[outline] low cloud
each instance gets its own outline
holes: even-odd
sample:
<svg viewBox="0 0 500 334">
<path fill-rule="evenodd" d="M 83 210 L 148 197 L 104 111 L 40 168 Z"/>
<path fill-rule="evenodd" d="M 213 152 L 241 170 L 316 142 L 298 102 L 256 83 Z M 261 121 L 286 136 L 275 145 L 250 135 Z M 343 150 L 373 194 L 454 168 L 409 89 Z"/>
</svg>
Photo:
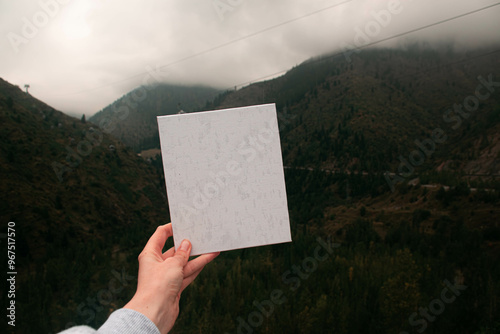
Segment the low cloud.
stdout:
<svg viewBox="0 0 500 334">
<path fill-rule="evenodd" d="M 311 57 L 341 49 L 342 45 L 353 44 L 357 29 L 364 30 L 375 18 L 374 14 L 388 9 L 390 1 L 360 0 L 313 1 L 297 0 L 258 1 L 198 0 L 184 1 L 180 0 L 139 2 L 127 0 L 41 0 L 37 2 L 0 0 L 0 19 L 2 23 L 0 45 L 0 76 L 9 82 L 22 86 L 28 82 L 34 96 L 65 112 L 75 115 L 91 115 L 142 83 L 149 68 L 161 69 L 161 80 L 169 83 L 202 84 L 223 88 L 229 88 L 287 70 Z M 381 43 L 382 46 L 398 47 L 411 43 L 424 41 L 433 46 L 444 42 L 467 50 L 500 41 L 500 5 L 488 9 L 436 26 Z M 392 14 L 389 22 L 373 35 L 373 42 L 494 4 L 491 0 L 468 1 L 464 0 L 401 0 L 396 14 Z M 29 39 L 25 36 L 30 23 L 38 30 Z M 14 35 L 25 39 L 16 46 Z"/>
</svg>

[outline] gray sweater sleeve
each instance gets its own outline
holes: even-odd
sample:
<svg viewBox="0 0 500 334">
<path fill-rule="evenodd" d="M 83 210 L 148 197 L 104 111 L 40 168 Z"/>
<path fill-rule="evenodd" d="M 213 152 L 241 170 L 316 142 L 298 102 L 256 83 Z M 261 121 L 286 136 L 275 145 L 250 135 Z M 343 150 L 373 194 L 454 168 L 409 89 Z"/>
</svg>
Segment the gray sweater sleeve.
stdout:
<svg viewBox="0 0 500 334">
<path fill-rule="evenodd" d="M 97 331 L 87 326 L 79 326 L 71 328 L 59 333 L 60 334 L 130 334 L 134 333 L 155 334 L 160 334 L 160 332 L 154 323 L 148 318 L 139 312 L 129 309 L 119 309 L 112 313 L 107 320 Z"/>
</svg>

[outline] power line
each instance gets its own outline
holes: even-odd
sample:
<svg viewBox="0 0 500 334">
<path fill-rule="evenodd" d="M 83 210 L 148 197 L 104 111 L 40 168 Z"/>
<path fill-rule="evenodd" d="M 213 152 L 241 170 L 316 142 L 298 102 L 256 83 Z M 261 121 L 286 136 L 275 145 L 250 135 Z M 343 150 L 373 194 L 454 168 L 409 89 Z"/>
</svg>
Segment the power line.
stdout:
<svg viewBox="0 0 500 334">
<path fill-rule="evenodd" d="M 300 20 L 320 13 L 337 7 L 339 6 L 354 1 L 352 0 L 347 0 L 340 3 L 323 8 L 309 13 L 280 23 L 249 34 L 224 43 L 210 48 L 186 57 L 176 60 L 165 65 L 159 66 L 158 69 L 161 69 L 175 65 L 185 61 L 211 52 L 225 47 L 230 45 L 272 30 L 277 28 Z M 117 81 L 108 84 L 74 93 L 68 94 L 69 95 L 76 95 L 115 85 L 124 82 L 146 75 L 149 72 L 143 72 L 133 76 Z"/>
<path fill-rule="evenodd" d="M 182 58 L 162 66 L 159 66 L 158 69 L 162 69 L 211 52 L 252 37 L 274 29 L 320 13 L 325 11 L 353 1 L 354 0 L 348 0 L 323 8 L 293 19 L 288 20 L 247 35 L 241 37 L 197 53 L 193 55 Z M 478 9 L 430 24 L 388 37 L 350 50 L 348 51 L 354 51 L 363 49 L 372 46 L 397 38 L 448 22 L 490 9 L 499 5 L 500 3 L 496 3 Z M 142 73 L 117 81 L 108 84 L 66 95 L 76 95 L 97 90 L 103 88 L 113 86 L 120 83 L 129 81 L 136 78 L 146 75 L 149 72 L 142 72 Z M 235 87 L 241 87 L 287 72 L 290 68 L 286 68 L 276 72 L 238 84 L 229 86 L 226 90 Z M 330 58 L 334 58 L 344 54 L 344 51 L 333 54 L 329 56 L 320 58 L 311 62 L 319 61 L 323 61 Z"/>
<path fill-rule="evenodd" d="M 158 69 L 163 69 L 211 52 L 255 36 L 274 29 L 300 20 L 353 1 L 354 0 L 348 0 L 320 9 L 296 18 L 291 19 L 244 36 L 235 39 L 205 50 L 158 67 Z M 385 42 L 389 40 L 404 36 L 416 32 L 435 26 L 468 16 L 494 7 L 500 5 L 500 3 L 490 5 L 468 12 L 446 19 L 401 33 L 385 38 L 381 40 L 366 44 L 362 46 L 354 48 L 348 51 L 354 51 L 359 50 Z M 146 75 L 149 72 L 143 72 L 136 75 L 117 81 L 108 84 L 74 93 L 68 94 L 69 95 L 76 95 L 97 90 L 103 88 L 113 86 L 120 83 L 129 81 L 136 78 Z M 231 85 L 230 88 L 235 87 L 242 87 L 250 84 L 270 77 L 274 77 L 280 74 L 288 72 L 288 68 L 274 73 L 235 85 Z M 343 52 L 338 52 L 329 56 L 318 59 L 317 61 L 322 61 L 331 58 L 335 58 L 345 53 Z"/>
<path fill-rule="evenodd" d="M 469 12 L 453 17 L 446 19 L 430 24 L 401 33 L 391 36 L 375 42 L 369 43 L 365 45 L 351 49 L 350 52 L 363 49 L 381 43 L 416 32 L 435 26 L 445 23 L 480 12 L 494 7 L 500 5 L 500 2 L 495 4 L 491 5 Z M 273 77 L 278 75 L 287 71 L 286 69 L 277 72 L 242 83 L 235 85 L 230 86 L 242 87 L 269 77 Z M 345 51 L 341 51 L 325 57 L 323 57 L 312 62 L 324 61 L 324 60 L 337 57 L 343 55 Z"/>
</svg>

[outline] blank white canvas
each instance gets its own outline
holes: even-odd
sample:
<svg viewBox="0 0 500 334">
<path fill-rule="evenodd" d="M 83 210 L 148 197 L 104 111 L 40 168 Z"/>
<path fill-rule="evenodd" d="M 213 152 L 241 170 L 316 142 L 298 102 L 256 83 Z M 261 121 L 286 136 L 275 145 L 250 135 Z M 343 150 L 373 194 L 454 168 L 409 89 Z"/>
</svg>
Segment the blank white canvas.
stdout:
<svg viewBox="0 0 500 334">
<path fill-rule="evenodd" d="M 176 249 L 185 238 L 192 242 L 192 255 L 287 242 L 291 242 L 291 236 L 276 108 L 274 104 L 263 105 L 204 112 L 163 116 L 158 117 L 158 122 L 162 155 L 168 199 Z"/>
</svg>

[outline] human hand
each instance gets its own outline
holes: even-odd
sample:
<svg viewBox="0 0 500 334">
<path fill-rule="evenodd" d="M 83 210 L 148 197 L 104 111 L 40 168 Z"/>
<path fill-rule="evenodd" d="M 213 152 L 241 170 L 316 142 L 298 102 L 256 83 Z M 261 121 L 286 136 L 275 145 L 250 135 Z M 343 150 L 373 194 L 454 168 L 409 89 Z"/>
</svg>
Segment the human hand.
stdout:
<svg viewBox="0 0 500 334">
<path fill-rule="evenodd" d="M 139 270 L 137 291 L 131 300 L 123 307 L 140 312 L 154 322 L 162 334 L 168 333 L 173 326 L 179 313 L 179 302 L 181 293 L 197 276 L 206 265 L 219 255 L 219 253 L 204 254 L 188 262 L 192 244 L 187 240 L 183 240 L 177 251 L 172 248 L 162 254 L 166 240 L 173 235 L 171 223 L 158 227 L 139 256 Z"/>
</svg>

